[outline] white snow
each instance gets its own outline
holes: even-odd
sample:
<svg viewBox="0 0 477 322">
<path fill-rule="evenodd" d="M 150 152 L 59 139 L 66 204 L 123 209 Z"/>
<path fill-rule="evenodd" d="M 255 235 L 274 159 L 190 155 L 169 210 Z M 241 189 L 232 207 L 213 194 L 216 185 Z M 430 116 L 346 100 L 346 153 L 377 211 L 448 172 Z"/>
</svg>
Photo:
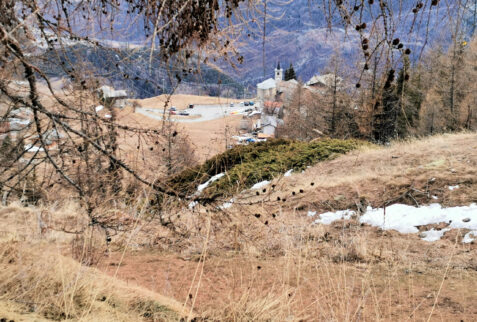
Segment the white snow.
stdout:
<svg viewBox="0 0 477 322">
<path fill-rule="evenodd" d="M 454 185 L 456 186 L 448 186 L 448 189 L 451 191 L 458 189 L 459 189 L 459 185 Z"/>
<path fill-rule="evenodd" d="M 109 114 L 107 114 L 103 116 L 106 118 L 110 118 L 113 117 Z"/>
<path fill-rule="evenodd" d="M 189 209 L 193 209 L 198 203 L 197 201 L 193 201 L 189 203 L 188 207 Z"/>
<path fill-rule="evenodd" d="M 292 176 L 291 175 L 293 171 L 293 169 L 291 169 L 287 171 L 284 175 L 286 177 Z"/>
<path fill-rule="evenodd" d="M 385 217 L 383 209 L 373 209 L 369 207 L 367 212 L 360 218 L 360 222 L 379 227 L 386 230 L 393 229 L 403 233 L 418 233 L 416 226 L 431 224 L 436 224 L 444 222 L 450 223 L 449 228 L 458 228 L 477 229 L 477 204 L 472 204 L 469 206 L 446 208 L 442 208 L 440 204 L 432 204 L 428 206 L 416 207 L 400 204 L 396 204 L 386 208 L 386 215 Z M 462 221 L 466 218 L 472 218 L 468 223 Z"/>
<path fill-rule="evenodd" d="M 100 106 L 95 107 L 95 111 L 97 112 L 101 111 L 104 107 L 103 105 L 98 105 Z"/>
<path fill-rule="evenodd" d="M 475 240 L 474 238 L 476 238 L 477 238 L 477 230 L 475 231 L 471 231 L 467 233 L 464 237 L 462 241 L 464 243 L 470 243 L 474 241 Z M 475 237 L 473 238 L 471 236 Z"/>
<path fill-rule="evenodd" d="M 446 232 L 450 230 L 449 228 L 444 228 L 446 229 L 438 230 L 432 229 L 428 231 L 425 231 L 421 233 L 422 238 L 421 239 L 425 241 L 431 242 L 439 240 L 444 234 Z"/>
<path fill-rule="evenodd" d="M 249 189 L 254 190 L 260 189 L 268 185 L 269 183 L 270 185 L 270 181 L 265 180 L 265 181 L 260 182 L 255 184 Z"/>
<path fill-rule="evenodd" d="M 431 197 L 435 200 L 436 200 L 440 199 L 436 196 L 433 196 Z"/>
<path fill-rule="evenodd" d="M 233 204 L 234 203 L 234 199 L 233 198 L 229 200 L 230 201 L 223 204 L 223 205 L 218 208 L 220 209 L 226 209 L 230 208 Z"/>
<path fill-rule="evenodd" d="M 315 223 L 319 223 L 328 225 L 335 221 L 342 219 L 346 219 L 347 220 L 351 218 L 351 216 L 355 214 L 355 212 L 351 210 L 341 210 L 343 211 L 331 212 L 324 213 L 318 216 L 321 218 L 316 220 L 315 219 Z"/>
<path fill-rule="evenodd" d="M 426 206 L 416 207 L 400 204 L 394 204 L 385 209 L 381 208 L 375 209 L 368 207 L 367 212 L 360 217 L 359 222 L 367 224 L 387 230 L 395 230 L 401 233 L 418 233 L 420 230 L 416 227 L 430 224 L 449 223 L 448 227 L 439 231 L 432 230 L 423 232 L 424 240 L 433 241 L 440 239 L 445 232 L 451 229 L 468 229 L 477 232 L 477 204 L 473 204 L 466 206 L 444 208 L 439 204 L 433 204 Z M 315 223 L 330 224 L 336 220 L 345 219 L 349 219 L 355 212 L 350 210 L 343 210 L 345 211 L 329 212 L 319 215 L 320 219 L 316 220 Z M 466 235 L 465 240 L 471 240 L 470 233 Z"/>
<path fill-rule="evenodd" d="M 206 188 L 212 183 L 215 181 L 216 181 L 225 175 L 225 173 L 219 173 L 219 174 L 212 176 L 209 180 L 204 183 L 199 185 L 197 189 L 197 192 L 201 192 Z"/>
<path fill-rule="evenodd" d="M 310 217 L 312 217 L 316 215 L 318 213 L 315 211 L 308 211 L 307 215 Z"/>
<path fill-rule="evenodd" d="M 39 147 L 33 146 L 29 144 L 24 146 L 25 151 L 30 152 L 42 152 L 45 150 L 41 147 Z"/>
</svg>

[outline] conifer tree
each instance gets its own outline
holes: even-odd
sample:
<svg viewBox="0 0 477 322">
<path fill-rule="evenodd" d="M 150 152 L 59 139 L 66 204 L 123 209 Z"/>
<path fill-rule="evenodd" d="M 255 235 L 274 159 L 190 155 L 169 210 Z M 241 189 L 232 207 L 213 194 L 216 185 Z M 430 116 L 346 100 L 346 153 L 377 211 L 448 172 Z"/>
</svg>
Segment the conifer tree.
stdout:
<svg viewBox="0 0 477 322">
<path fill-rule="evenodd" d="M 418 74 L 411 78 L 410 74 L 411 72 L 411 67 L 409 58 L 404 56 L 403 66 L 399 73 L 395 89 L 395 94 L 398 99 L 397 114 L 396 135 L 401 138 L 410 135 L 417 126 L 420 110 L 423 100 L 423 95 L 421 90 L 420 75 Z"/>
<path fill-rule="evenodd" d="M 292 64 L 291 62 L 289 68 L 285 71 L 284 80 L 287 81 L 289 80 L 296 79 L 296 75 Z"/>
</svg>

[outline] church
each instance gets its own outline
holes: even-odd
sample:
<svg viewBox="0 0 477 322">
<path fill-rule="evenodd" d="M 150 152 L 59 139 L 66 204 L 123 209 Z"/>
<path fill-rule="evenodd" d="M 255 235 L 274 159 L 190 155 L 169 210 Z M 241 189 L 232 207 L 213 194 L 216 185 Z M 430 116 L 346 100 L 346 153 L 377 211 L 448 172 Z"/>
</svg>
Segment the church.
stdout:
<svg viewBox="0 0 477 322">
<path fill-rule="evenodd" d="M 274 101 L 277 93 L 277 89 L 279 85 L 283 80 L 283 70 L 280 66 L 280 63 L 278 63 L 275 72 L 275 78 L 270 78 L 258 84 L 257 85 L 257 99 L 262 102 L 269 101 Z"/>
</svg>

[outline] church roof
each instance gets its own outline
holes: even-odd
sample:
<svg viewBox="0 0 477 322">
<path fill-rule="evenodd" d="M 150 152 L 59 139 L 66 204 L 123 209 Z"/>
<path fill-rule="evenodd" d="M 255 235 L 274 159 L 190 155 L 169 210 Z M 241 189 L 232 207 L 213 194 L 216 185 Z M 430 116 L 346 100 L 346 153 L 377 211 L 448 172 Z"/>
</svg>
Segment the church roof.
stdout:
<svg viewBox="0 0 477 322">
<path fill-rule="evenodd" d="M 265 89 L 276 88 L 276 81 L 272 78 L 270 78 L 266 80 L 258 84 L 257 83 L 257 88 L 260 89 Z"/>
</svg>

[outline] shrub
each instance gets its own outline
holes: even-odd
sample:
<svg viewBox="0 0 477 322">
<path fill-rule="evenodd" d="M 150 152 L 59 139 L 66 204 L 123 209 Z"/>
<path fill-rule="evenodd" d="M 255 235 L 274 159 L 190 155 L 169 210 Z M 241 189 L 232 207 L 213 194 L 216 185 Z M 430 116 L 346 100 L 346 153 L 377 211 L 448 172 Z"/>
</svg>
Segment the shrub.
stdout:
<svg viewBox="0 0 477 322">
<path fill-rule="evenodd" d="M 364 143 L 356 140 L 349 140 L 327 139 L 310 142 L 293 141 L 281 139 L 244 146 L 237 146 L 215 157 L 196 167 L 186 170 L 169 180 L 168 184 L 178 191 L 189 194 L 194 193 L 198 185 L 207 181 L 210 177 L 226 171 L 227 175 L 209 185 L 203 192 L 205 197 L 214 199 L 220 196 L 228 195 L 249 187 L 258 182 L 271 179 L 291 169 L 298 171 L 304 170 L 308 166 L 324 160 L 328 160 L 338 155 L 346 153 L 360 146 Z"/>
</svg>

